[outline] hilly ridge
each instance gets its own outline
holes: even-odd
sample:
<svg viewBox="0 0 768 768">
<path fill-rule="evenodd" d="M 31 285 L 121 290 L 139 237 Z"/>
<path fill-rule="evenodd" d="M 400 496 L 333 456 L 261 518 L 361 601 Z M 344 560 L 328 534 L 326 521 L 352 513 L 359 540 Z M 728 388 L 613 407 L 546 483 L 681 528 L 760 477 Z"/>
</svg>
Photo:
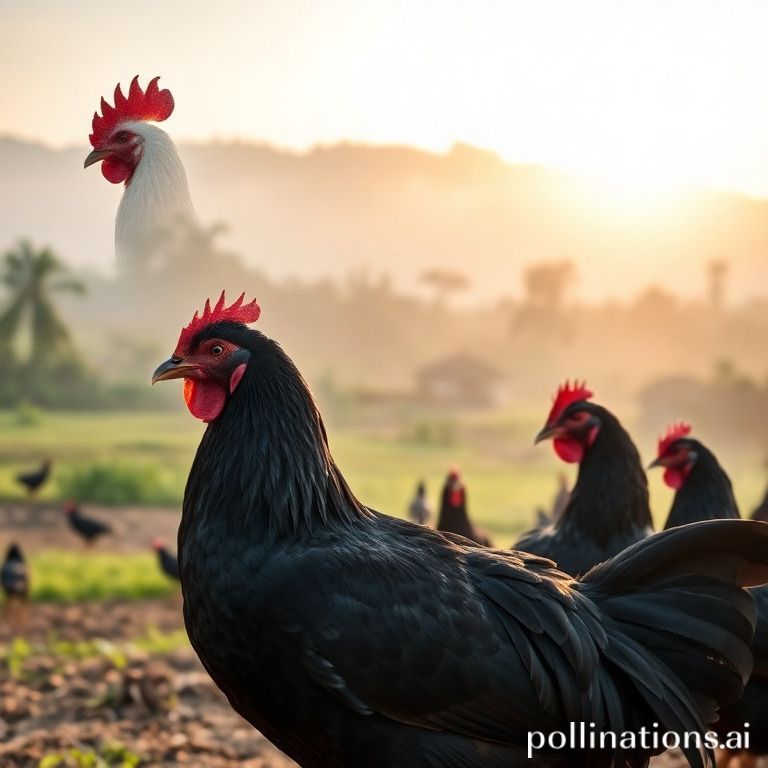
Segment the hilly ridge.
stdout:
<svg viewBox="0 0 768 768">
<path fill-rule="evenodd" d="M 714 256 L 727 258 L 732 267 L 731 288 L 733 297 L 749 296 L 768 249 L 768 202 L 733 193 L 689 189 L 670 191 L 664 201 L 612 191 L 566 173 L 532 166 L 508 165 L 493 153 L 459 144 L 444 156 L 399 146 L 334 145 L 299 154 L 256 144 L 206 144 L 180 146 L 196 207 L 204 223 L 224 222 L 229 228 L 224 244 L 271 276 L 342 277 L 354 272 L 391 273 L 397 286 L 409 291 L 419 290 L 418 275 L 426 269 L 440 267 L 465 271 L 473 283 L 469 299 L 481 300 L 520 292 L 520 272 L 526 265 L 543 260 L 571 258 L 578 264 L 578 297 L 589 300 L 634 294 L 641 283 L 658 282 L 687 296 L 704 290 L 704 264 Z M 108 184 L 95 169 L 82 170 L 85 148 L 54 150 L 29 142 L 2 137 L 0 147 L 0 245 L 6 246 L 22 236 L 53 245 L 69 263 L 109 270 L 113 263 L 113 222 L 120 189 Z"/>
</svg>

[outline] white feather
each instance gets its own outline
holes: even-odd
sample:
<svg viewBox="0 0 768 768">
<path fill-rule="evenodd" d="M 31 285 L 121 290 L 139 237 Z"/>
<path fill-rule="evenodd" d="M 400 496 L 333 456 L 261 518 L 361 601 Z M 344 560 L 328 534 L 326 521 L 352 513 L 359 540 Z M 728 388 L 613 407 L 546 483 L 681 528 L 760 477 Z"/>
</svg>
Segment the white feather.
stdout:
<svg viewBox="0 0 768 768">
<path fill-rule="evenodd" d="M 115 238 L 118 260 L 125 262 L 135 258 L 146 259 L 163 232 L 168 232 L 183 219 L 197 228 L 199 223 L 190 198 L 186 174 L 174 144 L 166 132 L 154 125 L 143 122 L 129 122 L 120 127 L 141 136 L 144 140 L 142 155 L 124 192 L 117 212 Z"/>
</svg>

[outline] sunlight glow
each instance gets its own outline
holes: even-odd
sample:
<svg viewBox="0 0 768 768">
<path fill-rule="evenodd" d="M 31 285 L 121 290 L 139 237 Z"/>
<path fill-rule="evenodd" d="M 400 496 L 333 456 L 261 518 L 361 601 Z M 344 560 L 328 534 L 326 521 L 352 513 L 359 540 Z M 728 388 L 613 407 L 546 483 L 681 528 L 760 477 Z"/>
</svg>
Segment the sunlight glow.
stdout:
<svg viewBox="0 0 768 768">
<path fill-rule="evenodd" d="M 680 184 L 706 185 L 768 196 L 768 48 L 764 43 L 768 4 L 750 0 L 737 4 L 683 0 L 640 3 L 550 0 L 540 2 L 412 3 L 396 0 L 260 2 L 224 0 L 214 10 L 199 2 L 158 4 L 136 0 L 129 15 L 118 6 L 104 6 L 95 19 L 86 0 L 21 4 L 0 0 L 5 40 L 0 47 L 0 98 L 15 107 L 0 114 L 0 131 L 60 144 L 86 141 L 88 119 L 102 93 L 109 94 L 118 78 L 127 83 L 137 71 L 146 78 L 159 72 L 176 97 L 177 109 L 169 128 L 178 139 L 259 140 L 297 149 L 344 140 L 404 144 L 445 152 L 456 140 L 497 151 L 509 162 L 539 164 L 603 178 L 628 192 Z M 102 30 L 119 28 L 121 44 Z M 25 61 L 24 80 L 18 80 L 18 61 Z"/>
</svg>

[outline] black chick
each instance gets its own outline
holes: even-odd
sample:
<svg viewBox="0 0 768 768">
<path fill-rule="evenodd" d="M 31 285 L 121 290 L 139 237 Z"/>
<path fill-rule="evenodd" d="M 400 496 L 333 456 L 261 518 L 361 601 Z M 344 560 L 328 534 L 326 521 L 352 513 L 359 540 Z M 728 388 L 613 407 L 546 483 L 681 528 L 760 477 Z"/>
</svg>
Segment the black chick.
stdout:
<svg viewBox="0 0 768 768">
<path fill-rule="evenodd" d="M 169 551 L 162 539 L 157 538 L 153 540 L 152 546 L 158 557 L 158 564 L 163 573 L 170 578 L 176 580 L 180 580 L 178 561 L 176 556 Z"/>
<path fill-rule="evenodd" d="M 0 572 L 0 581 L 5 597 L 5 617 L 9 624 L 16 629 L 21 629 L 26 622 L 26 608 L 29 590 L 29 578 L 25 560 L 21 549 L 16 543 L 12 543 L 9 547 Z"/>
<path fill-rule="evenodd" d="M 52 466 L 52 459 L 45 459 L 39 469 L 35 471 L 27 473 L 21 473 L 16 476 L 16 481 L 27 489 L 27 493 L 29 497 L 34 497 L 39 489 L 45 484 L 49 477 Z"/>
<path fill-rule="evenodd" d="M 109 525 L 83 515 L 76 504 L 72 500 L 65 503 L 64 510 L 67 514 L 69 526 L 76 533 L 84 540 L 87 545 L 92 545 L 96 539 L 105 534 L 111 533 L 112 529 Z"/>
</svg>

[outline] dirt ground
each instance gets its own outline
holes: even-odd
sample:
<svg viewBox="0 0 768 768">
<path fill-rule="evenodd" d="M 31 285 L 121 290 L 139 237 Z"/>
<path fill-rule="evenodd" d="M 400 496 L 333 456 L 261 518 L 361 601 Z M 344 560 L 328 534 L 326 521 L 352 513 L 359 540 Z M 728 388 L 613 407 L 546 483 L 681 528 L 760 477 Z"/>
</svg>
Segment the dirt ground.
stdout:
<svg viewBox="0 0 768 768">
<path fill-rule="evenodd" d="M 99 550 L 121 552 L 146 551 L 151 541 L 156 537 L 164 538 L 175 549 L 177 530 L 180 520 L 181 510 L 158 507 L 108 507 L 84 504 L 80 508 L 83 513 L 98 520 L 108 522 L 114 532 L 99 541 Z M 11 538 L 14 531 L 16 537 L 22 536 L 25 550 L 46 549 L 64 549 L 83 546 L 76 534 L 69 529 L 66 516 L 61 505 L 42 503 L 30 505 L 0 501 L 0 543 Z"/>
<path fill-rule="evenodd" d="M 103 655 L 81 659 L 59 658 L 53 653 L 34 654 L 25 660 L 22 678 L 13 680 L 0 665 L 0 767 L 5 768 L 36 768 L 43 755 L 118 742 L 142 758 L 141 766 L 189 766 L 193 768 L 287 768 L 295 765 L 233 711 L 203 669 L 191 648 L 187 646 L 162 655 L 131 650 L 124 667 L 118 669 L 111 659 L 108 644 Z M 183 628 L 180 598 L 157 600 L 97 602 L 71 605 L 31 604 L 24 638 L 34 647 L 50 642 L 52 637 L 71 643 L 101 639 L 118 646 L 146 635 L 148 626 L 166 634 Z M 115 532 L 98 543 L 100 551 L 146 551 L 149 541 L 159 535 L 174 546 L 181 511 L 161 508 L 114 508 L 85 505 L 82 512 L 109 522 Z M 83 545 L 68 528 L 64 513 L 59 505 L 41 504 L 30 506 L 0 503 L 0 542 L 20 537 L 26 550 L 79 548 Z M 0 619 L 0 646 L 12 640 L 9 626 Z"/>
<path fill-rule="evenodd" d="M 45 754 L 118 741 L 143 759 L 142 765 L 161 767 L 183 765 L 204 768 L 286 768 L 294 765 L 233 711 L 205 673 L 191 648 L 185 647 L 160 656 L 131 650 L 124 666 L 115 665 L 108 655 L 77 660 L 48 653 L 33 655 L 25 660 L 23 676 L 17 681 L 5 674 L 0 680 L 0 765 L 4 768 L 33 768 Z M 33 646 L 54 634 L 62 640 L 71 642 L 102 637 L 116 644 L 144 635 L 149 624 L 166 633 L 181 627 L 180 604 L 175 599 L 162 600 L 100 603 L 66 606 L 46 604 L 32 606 L 26 637 Z M 0 644 L 10 640 L 7 626 L 0 627 Z"/>
</svg>

